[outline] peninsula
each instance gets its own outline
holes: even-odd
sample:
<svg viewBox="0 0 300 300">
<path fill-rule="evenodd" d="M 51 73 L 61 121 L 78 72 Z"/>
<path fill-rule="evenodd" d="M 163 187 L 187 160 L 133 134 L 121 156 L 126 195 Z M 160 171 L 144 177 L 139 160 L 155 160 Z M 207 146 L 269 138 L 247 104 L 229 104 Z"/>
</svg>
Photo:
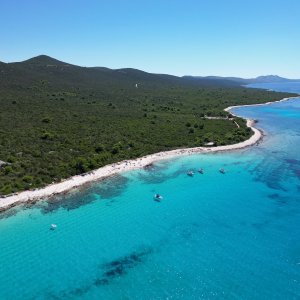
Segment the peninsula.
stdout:
<svg viewBox="0 0 300 300">
<path fill-rule="evenodd" d="M 242 82 L 218 78 L 214 79 L 181 77 L 161 74 L 152 74 L 130 68 L 114 70 L 100 67 L 89 68 L 76 66 L 43 55 L 22 62 L 14 63 L 0 63 L 1 110 L 0 115 L 0 197 L 16 193 L 38 196 L 21 196 L 25 199 L 47 196 L 109 175 L 113 173 L 144 166 L 159 158 L 198 152 L 217 151 L 243 147 L 256 142 L 260 136 L 258 130 L 246 126 L 246 121 L 238 117 L 233 117 L 224 109 L 230 106 L 255 104 L 275 101 L 296 95 L 244 88 Z M 1 199 L 1 204 L 8 204 L 15 196 Z M 204 146 L 212 142 L 215 147 L 208 148 Z M 40 188 L 48 186 L 45 190 Z"/>
</svg>

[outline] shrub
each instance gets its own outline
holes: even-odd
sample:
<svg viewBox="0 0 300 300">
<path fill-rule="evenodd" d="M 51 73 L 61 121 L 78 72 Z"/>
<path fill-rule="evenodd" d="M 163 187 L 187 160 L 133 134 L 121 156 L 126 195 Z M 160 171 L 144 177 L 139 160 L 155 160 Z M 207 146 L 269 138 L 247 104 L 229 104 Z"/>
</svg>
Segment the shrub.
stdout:
<svg viewBox="0 0 300 300">
<path fill-rule="evenodd" d="M 10 194 L 13 192 L 12 186 L 9 184 L 5 185 L 1 190 L 1 193 L 5 195 Z"/>
<path fill-rule="evenodd" d="M 4 174 L 7 175 L 13 171 L 12 167 L 11 166 L 7 166 L 5 167 L 4 168 Z"/>
<path fill-rule="evenodd" d="M 46 140 L 53 140 L 54 136 L 52 133 L 45 131 L 44 131 L 41 136 L 41 139 Z"/>
<path fill-rule="evenodd" d="M 104 146 L 101 144 L 95 147 L 95 151 L 96 153 L 100 153 L 100 152 L 104 151 Z"/>
<path fill-rule="evenodd" d="M 17 160 L 16 159 L 15 157 L 10 155 L 7 160 L 7 162 L 12 163 L 13 163 Z"/>
<path fill-rule="evenodd" d="M 74 165 L 74 169 L 75 167 L 76 174 L 80 174 L 84 173 L 88 171 L 88 163 L 86 159 L 82 157 L 80 157 L 76 159 Z"/>
<path fill-rule="evenodd" d="M 114 155 L 119 153 L 122 148 L 122 144 L 123 143 L 119 142 L 117 143 L 113 146 L 113 147 L 111 151 L 112 155 L 113 153 Z"/>
<path fill-rule="evenodd" d="M 52 120 L 48 117 L 44 117 L 42 120 L 43 123 L 50 123 L 51 121 Z"/>
<path fill-rule="evenodd" d="M 33 181 L 33 177 L 29 175 L 24 175 L 26 176 L 23 176 L 22 180 L 27 183 L 29 183 Z"/>
</svg>

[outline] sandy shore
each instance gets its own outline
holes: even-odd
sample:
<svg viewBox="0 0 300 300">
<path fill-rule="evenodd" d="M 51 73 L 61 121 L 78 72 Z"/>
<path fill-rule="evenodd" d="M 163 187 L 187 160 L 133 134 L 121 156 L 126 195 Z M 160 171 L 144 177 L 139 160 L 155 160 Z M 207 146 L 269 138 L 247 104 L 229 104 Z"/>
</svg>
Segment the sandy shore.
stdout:
<svg viewBox="0 0 300 300">
<path fill-rule="evenodd" d="M 276 101 L 263 103 L 257 104 L 241 105 L 234 106 L 230 106 L 225 109 L 224 110 L 228 112 L 229 111 L 234 108 L 242 107 L 255 106 L 261 106 L 270 105 L 275 103 L 282 102 L 290 100 L 299 98 L 300 97 L 300 93 L 299 96 L 293 97 L 284 98 L 280 100 Z M 232 114 L 234 115 L 233 112 Z"/>
<path fill-rule="evenodd" d="M 184 155 L 190 155 L 204 153 L 209 153 L 222 151 L 226 151 L 244 148 L 256 144 L 262 137 L 262 132 L 254 127 L 253 128 L 254 121 L 249 119 L 247 121 L 247 126 L 251 128 L 254 133 L 248 140 L 236 144 L 216 147 L 204 147 L 186 148 L 157 153 L 132 160 L 126 160 L 103 167 L 86 174 L 78 175 L 57 183 L 45 187 L 40 189 L 20 192 L 0 199 L 0 211 L 8 209 L 19 204 L 36 201 L 40 199 L 67 192 L 75 188 L 91 182 L 100 180 L 113 175 L 132 170 L 139 169 L 151 164 L 156 161 L 164 159 L 169 159 Z M 240 107 L 242 106 L 226 107 L 225 112 L 235 107 Z M 257 105 L 264 105 L 273 103 L 275 102 L 269 102 L 265 104 L 254 104 Z M 285 101 L 292 98 L 286 98 L 279 101 Z M 247 106 L 254 106 L 252 105 L 244 105 Z"/>
</svg>

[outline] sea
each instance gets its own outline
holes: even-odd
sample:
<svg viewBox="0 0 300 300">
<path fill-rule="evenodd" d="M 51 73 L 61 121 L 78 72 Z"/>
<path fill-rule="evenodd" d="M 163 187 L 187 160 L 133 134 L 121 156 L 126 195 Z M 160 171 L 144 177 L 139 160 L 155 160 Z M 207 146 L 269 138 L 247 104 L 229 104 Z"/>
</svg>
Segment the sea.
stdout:
<svg viewBox="0 0 300 300">
<path fill-rule="evenodd" d="M 55 299 L 158 299 L 300 299 L 300 95 L 299 98 L 269 105 L 234 108 L 233 112 L 240 116 L 257 119 L 256 126 L 264 131 L 265 136 L 259 144 L 244 149 L 219 153 L 201 154 L 157 162 L 151 167 L 121 174 L 72 192 L 66 195 L 15 208 L 0 214 L 0 300 Z M 300 93 L 300 82 L 257 85 L 252 87 Z M 153 199 L 156 192 L 164 197 L 160 202 Z M 195 176 L 187 176 L 187 170 L 195 170 Z M 203 167 L 203 175 L 196 171 Z M 223 167 L 226 173 L 218 172 Z M 51 224 L 56 224 L 56 229 L 51 228 Z"/>
</svg>

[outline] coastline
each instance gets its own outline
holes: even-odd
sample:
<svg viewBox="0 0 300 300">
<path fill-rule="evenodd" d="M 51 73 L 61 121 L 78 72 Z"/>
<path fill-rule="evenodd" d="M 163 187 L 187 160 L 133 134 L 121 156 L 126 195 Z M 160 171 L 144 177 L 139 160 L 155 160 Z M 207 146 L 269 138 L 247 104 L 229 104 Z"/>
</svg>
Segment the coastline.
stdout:
<svg viewBox="0 0 300 300">
<path fill-rule="evenodd" d="M 143 157 L 131 160 L 125 160 L 118 163 L 111 164 L 100 168 L 85 174 L 73 176 L 58 183 L 52 184 L 40 189 L 24 191 L 5 197 L 0 198 L 0 212 L 21 204 L 33 202 L 56 195 L 66 193 L 71 190 L 92 182 L 98 181 L 120 173 L 143 168 L 159 160 L 170 159 L 181 156 L 186 155 L 202 154 L 209 153 L 235 150 L 240 149 L 254 145 L 263 137 L 262 131 L 254 127 L 255 120 L 247 119 L 247 126 L 253 131 L 253 135 L 247 140 L 236 144 L 213 147 L 205 147 L 185 148 L 166 151 L 148 155 Z M 286 101 L 297 97 L 290 97 L 277 101 L 260 104 L 247 105 L 231 106 L 223 110 L 229 111 L 233 108 L 247 106 L 267 105 L 278 102 Z"/>
<path fill-rule="evenodd" d="M 270 105 L 276 103 L 282 102 L 294 99 L 300 98 L 300 93 L 299 96 L 283 98 L 283 99 L 271 102 L 262 103 L 256 104 L 250 104 L 242 105 L 230 106 L 224 109 L 224 111 L 228 112 L 229 111 L 234 108 L 244 107 L 255 106 L 261 106 Z M 230 114 L 234 115 L 233 113 Z"/>
</svg>

